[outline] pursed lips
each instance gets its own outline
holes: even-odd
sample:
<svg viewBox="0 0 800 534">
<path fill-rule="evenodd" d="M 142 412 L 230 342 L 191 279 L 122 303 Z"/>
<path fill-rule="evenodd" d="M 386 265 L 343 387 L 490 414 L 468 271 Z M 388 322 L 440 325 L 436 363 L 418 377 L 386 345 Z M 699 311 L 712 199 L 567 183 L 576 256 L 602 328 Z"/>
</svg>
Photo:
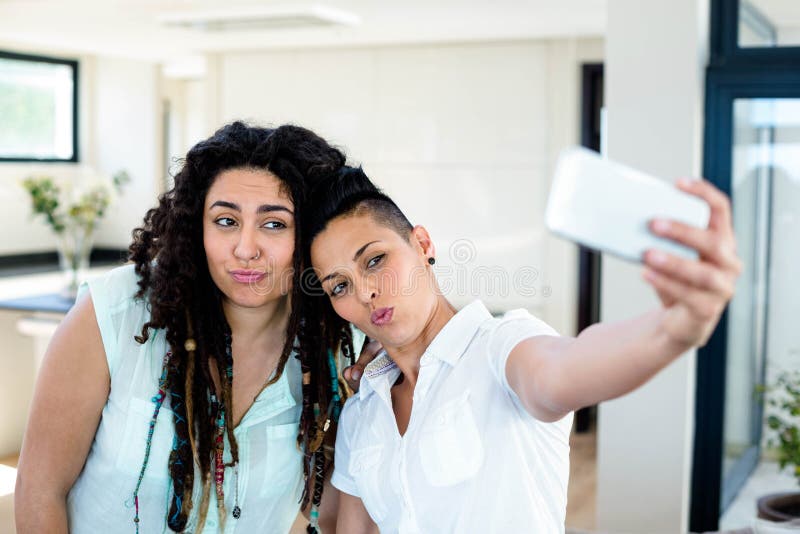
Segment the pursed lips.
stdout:
<svg viewBox="0 0 800 534">
<path fill-rule="evenodd" d="M 393 307 L 384 307 L 373 311 L 370 318 L 373 325 L 378 326 L 383 326 L 387 324 L 391 321 L 393 314 Z"/>
<path fill-rule="evenodd" d="M 228 272 L 234 280 L 241 283 L 253 283 L 261 281 L 265 276 L 266 278 L 266 273 L 262 271 L 252 270 L 234 270 Z"/>
</svg>

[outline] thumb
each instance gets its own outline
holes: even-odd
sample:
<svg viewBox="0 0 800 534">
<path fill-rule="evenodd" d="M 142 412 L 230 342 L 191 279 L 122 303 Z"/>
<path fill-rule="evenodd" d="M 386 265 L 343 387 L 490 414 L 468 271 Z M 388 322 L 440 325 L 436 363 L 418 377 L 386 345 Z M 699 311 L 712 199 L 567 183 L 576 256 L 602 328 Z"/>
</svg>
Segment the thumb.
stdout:
<svg viewBox="0 0 800 534">
<path fill-rule="evenodd" d="M 357 392 L 359 388 L 360 380 L 363 374 L 364 369 L 363 365 L 357 363 L 351 366 L 347 367 L 343 370 L 342 374 L 349 388 L 355 392 Z"/>
</svg>

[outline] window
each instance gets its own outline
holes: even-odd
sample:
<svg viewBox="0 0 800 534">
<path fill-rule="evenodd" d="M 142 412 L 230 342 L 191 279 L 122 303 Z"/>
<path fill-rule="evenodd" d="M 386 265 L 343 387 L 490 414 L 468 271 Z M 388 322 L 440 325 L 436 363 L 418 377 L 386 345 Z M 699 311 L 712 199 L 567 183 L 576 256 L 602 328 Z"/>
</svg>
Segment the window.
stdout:
<svg viewBox="0 0 800 534">
<path fill-rule="evenodd" d="M 78 117 L 77 110 L 78 76 L 78 65 L 76 61 L 0 52 L 0 161 L 77 161 L 77 148 Z"/>
<path fill-rule="evenodd" d="M 741 0 L 739 7 L 738 42 L 740 47 L 795 47 L 800 45 L 800 8 L 795 0 Z"/>
</svg>

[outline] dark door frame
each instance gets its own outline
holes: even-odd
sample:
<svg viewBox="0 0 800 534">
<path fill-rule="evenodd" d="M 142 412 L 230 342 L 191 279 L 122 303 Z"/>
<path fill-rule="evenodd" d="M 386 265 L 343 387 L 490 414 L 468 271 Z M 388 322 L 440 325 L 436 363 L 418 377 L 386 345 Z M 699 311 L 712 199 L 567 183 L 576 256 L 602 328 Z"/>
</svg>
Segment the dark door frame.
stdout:
<svg viewBox="0 0 800 534">
<path fill-rule="evenodd" d="M 582 64 L 581 135 L 581 146 L 600 152 L 601 147 L 601 110 L 603 106 L 603 90 L 604 68 L 602 63 Z M 579 332 L 600 320 L 600 294 L 601 254 L 585 247 L 579 246 L 579 264 L 578 287 L 579 291 L 578 304 L 577 331 Z M 596 408 L 592 406 L 577 410 L 575 417 L 575 432 L 585 432 L 589 430 L 595 417 Z"/>
</svg>

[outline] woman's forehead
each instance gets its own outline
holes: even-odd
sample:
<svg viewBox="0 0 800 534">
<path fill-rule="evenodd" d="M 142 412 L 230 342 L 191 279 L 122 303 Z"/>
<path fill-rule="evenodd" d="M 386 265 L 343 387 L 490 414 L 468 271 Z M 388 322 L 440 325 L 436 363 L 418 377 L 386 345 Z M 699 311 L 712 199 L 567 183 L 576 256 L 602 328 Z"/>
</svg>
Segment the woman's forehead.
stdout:
<svg viewBox="0 0 800 534">
<path fill-rule="evenodd" d="M 243 200 L 248 200 L 255 204 L 262 200 L 280 200 L 284 203 L 292 204 L 291 197 L 285 184 L 275 175 L 264 169 L 243 168 L 245 169 L 231 169 L 224 171 L 217 175 L 208 192 L 206 200 L 207 204 L 219 199 L 218 196 L 235 196 Z"/>
<path fill-rule="evenodd" d="M 398 236 L 390 229 L 380 224 L 368 214 L 363 213 L 338 217 L 330 221 L 322 232 L 317 235 L 312 242 L 311 249 L 312 262 L 317 266 L 322 267 L 331 262 L 336 263 L 352 262 L 354 254 L 367 243 L 374 242 L 387 242 Z"/>
</svg>

